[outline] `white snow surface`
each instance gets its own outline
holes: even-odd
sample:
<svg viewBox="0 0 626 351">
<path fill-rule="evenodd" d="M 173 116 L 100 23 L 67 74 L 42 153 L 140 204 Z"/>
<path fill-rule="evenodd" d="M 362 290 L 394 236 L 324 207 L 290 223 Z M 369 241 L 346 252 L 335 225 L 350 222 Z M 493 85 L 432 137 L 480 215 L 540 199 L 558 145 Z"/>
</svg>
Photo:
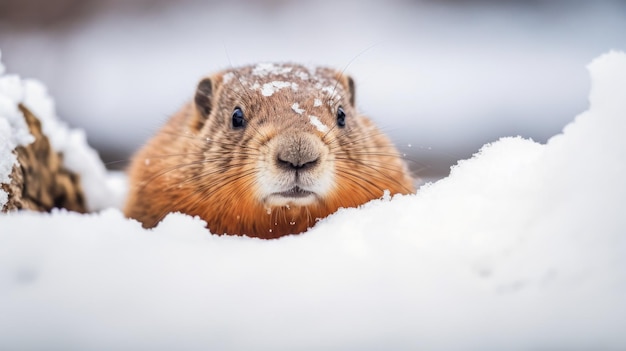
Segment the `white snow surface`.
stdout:
<svg viewBox="0 0 626 351">
<path fill-rule="evenodd" d="M 69 169 L 79 174 L 84 191 L 88 209 L 93 211 L 120 205 L 123 198 L 123 191 L 116 185 L 120 181 L 109 176 L 96 151 L 87 144 L 86 137 L 83 130 L 70 128 L 56 116 L 54 104 L 44 85 L 35 80 L 23 79 L 16 75 L 5 75 L 0 62 L 0 110 L 0 183 L 6 183 L 10 182 L 9 176 L 16 157 L 10 153 L 19 145 L 27 146 L 34 140 L 18 107 L 21 103 L 31 110 L 40 120 L 43 132 L 47 135 L 52 147 L 63 154 L 64 165 Z M 6 193 L 0 189 L 0 208 L 6 203 L 7 197 Z"/>
<path fill-rule="evenodd" d="M 106 349 L 375 350 L 427 349 L 432 350 L 621 350 L 626 349 L 626 249 L 626 118 L 626 53 L 610 52 L 593 61 L 589 66 L 592 84 L 589 108 L 544 145 L 520 138 L 505 138 L 485 146 L 472 158 L 458 163 L 447 178 L 421 188 L 417 194 L 376 200 L 356 209 L 342 209 L 303 234 L 269 241 L 209 234 L 200 219 L 172 213 L 154 230 L 146 230 L 114 208 L 88 215 L 59 211 L 49 214 L 23 212 L 0 215 L 0 349 Z"/>
</svg>

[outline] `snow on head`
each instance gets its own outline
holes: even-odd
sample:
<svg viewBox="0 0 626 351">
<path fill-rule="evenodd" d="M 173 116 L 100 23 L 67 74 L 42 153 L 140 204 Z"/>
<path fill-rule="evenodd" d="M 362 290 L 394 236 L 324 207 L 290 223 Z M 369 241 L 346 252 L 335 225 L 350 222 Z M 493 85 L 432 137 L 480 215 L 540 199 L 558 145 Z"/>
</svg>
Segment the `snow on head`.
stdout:
<svg viewBox="0 0 626 351">
<path fill-rule="evenodd" d="M 285 65 L 278 65 L 271 63 L 258 63 L 254 68 L 252 72 L 253 75 L 258 76 L 264 77 L 270 75 L 283 75 L 291 72 L 293 68 L 289 66 Z"/>
<path fill-rule="evenodd" d="M 318 117 L 313 115 L 309 115 L 309 120 L 312 125 L 319 131 L 323 133 L 325 133 L 329 130 L 328 126 L 327 126 L 320 121 Z"/>
<path fill-rule="evenodd" d="M 222 78 L 223 82 L 224 83 L 226 84 L 230 82 L 235 76 L 234 72 L 227 72 L 229 73 L 225 73 Z"/>
<path fill-rule="evenodd" d="M 611 52 L 590 64 L 592 83 L 590 108 L 545 145 L 520 138 L 505 138 L 485 146 L 472 158 L 458 163 L 447 178 L 421 188 L 416 195 L 381 198 L 356 209 L 342 209 L 303 234 L 270 241 L 208 234 L 201 220 L 172 213 L 155 230 L 146 230 L 114 209 L 90 216 L 59 211 L 52 214 L 16 213 L 0 216 L 0 311 L 0 349 L 48 349 L 80 344 L 81 349 L 306 349 L 434 349 L 443 350 L 564 349 L 626 349 L 626 223 L 626 151 L 625 124 L 626 54 Z"/>
<path fill-rule="evenodd" d="M 333 100 L 337 100 L 341 98 L 340 89 L 339 91 L 338 83 L 335 82 L 335 84 L 322 87 L 320 90 L 325 94 L 331 99 Z M 332 104 L 332 101 L 329 101 L 329 104 Z"/>
<path fill-rule="evenodd" d="M 299 103 L 294 103 L 291 107 L 293 111 L 297 113 L 298 114 L 302 115 L 305 111 L 304 109 L 299 108 Z"/>
<path fill-rule="evenodd" d="M 267 97 L 271 96 L 277 91 L 284 88 L 291 87 L 291 89 L 295 91 L 299 88 L 297 84 L 293 82 L 279 81 L 274 81 L 267 83 L 263 84 L 262 90 L 261 88 L 262 95 Z"/>
<path fill-rule="evenodd" d="M 272 96 L 279 91 L 286 88 L 290 88 L 294 92 L 301 90 L 306 90 L 305 94 L 314 94 L 315 98 L 313 107 L 318 107 L 322 105 L 322 98 L 328 100 L 328 105 L 333 105 L 341 98 L 344 93 L 344 88 L 337 80 L 333 70 L 323 67 L 306 66 L 286 63 L 260 63 L 253 66 L 246 66 L 241 68 L 241 76 L 238 76 L 233 72 L 229 72 L 225 74 L 223 79 L 224 83 L 230 82 L 234 75 L 238 77 L 239 85 L 232 88 L 236 91 L 242 88 L 254 91 L 260 91 L 261 95 L 268 97 Z"/>
<path fill-rule="evenodd" d="M 301 80 L 305 81 L 309 79 L 309 74 L 308 74 L 305 72 L 301 71 L 297 71 L 296 73 L 295 71 L 295 76 L 299 78 Z"/>
</svg>

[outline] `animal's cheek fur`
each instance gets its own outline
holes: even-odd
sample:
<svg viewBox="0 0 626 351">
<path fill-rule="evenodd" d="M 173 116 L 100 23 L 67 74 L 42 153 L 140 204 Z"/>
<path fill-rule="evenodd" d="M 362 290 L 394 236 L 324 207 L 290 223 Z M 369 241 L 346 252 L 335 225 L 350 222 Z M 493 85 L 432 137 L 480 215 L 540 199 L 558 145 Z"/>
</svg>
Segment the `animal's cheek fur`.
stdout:
<svg viewBox="0 0 626 351">
<path fill-rule="evenodd" d="M 288 179 L 279 179 L 277 175 L 273 172 L 274 168 L 270 165 L 273 163 L 273 159 L 269 156 L 271 153 L 271 145 L 264 144 L 258 148 L 259 157 L 256 161 L 252 163 L 254 170 L 254 185 L 253 190 L 254 198 L 261 204 L 269 194 L 280 190 L 282 183 L 288 182 Z"/>
</svg>

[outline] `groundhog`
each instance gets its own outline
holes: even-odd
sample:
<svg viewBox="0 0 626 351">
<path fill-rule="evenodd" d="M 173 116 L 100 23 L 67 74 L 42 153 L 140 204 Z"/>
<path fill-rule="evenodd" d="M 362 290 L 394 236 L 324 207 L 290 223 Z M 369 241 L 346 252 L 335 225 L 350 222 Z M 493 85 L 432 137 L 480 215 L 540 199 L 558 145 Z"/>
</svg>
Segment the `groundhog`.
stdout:
<svg viewBox="0 0 626 351">
<path fill-rule="evenodd" d="M 170 212 L 180 212 L 201 217 L 211 232 L 217 234 L 243 235 L 269 239 L 305 231 L 321 219 L 344 207 L 355 207 L 382 196 L 386 190 L 391 194 L 409 194 L 415 192 L 414 181 L 404 161 L 387 136 L 355 109 L 355 84 L 350 77 L 330 68 L 284 63 L 262 63 L 223 71 L 203 79 L 198 83 L 194 99 L 182 107 L 132 159 L 129 169 L 129 195 L 125 208 L 125 214 L 142 222 L 144 227 L 153 227 Z"/>
</svg>

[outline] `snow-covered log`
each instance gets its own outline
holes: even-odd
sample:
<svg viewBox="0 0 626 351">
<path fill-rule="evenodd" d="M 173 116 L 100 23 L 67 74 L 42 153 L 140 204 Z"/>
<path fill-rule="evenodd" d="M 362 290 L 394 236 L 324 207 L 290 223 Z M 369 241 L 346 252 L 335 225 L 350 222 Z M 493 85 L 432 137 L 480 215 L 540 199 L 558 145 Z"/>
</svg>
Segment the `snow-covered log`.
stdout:
<svg viewBox="0 0 626 351">
<path fill-rule="evenodd" d="M 6 193 L 7 199 L 1 210 L 6 211 L 25 209 L 39 211 L 49 211 L 55 208 L 62 208 L 79 212 L 86 212 L 85 202 L 79 175 L 67 169 L 63 163 L 63 155 L 53 150 L 47 137 L 42 130 L 40 121 L 28 108 L 20 104 L 18 109 L 23 115 L 29 130 L 34 139 L 32 143 L 25 145 L 18 145 L 12 152 L 16 159 L 9 176 L 10 182 L 0 185 Z"/>
</svg>

